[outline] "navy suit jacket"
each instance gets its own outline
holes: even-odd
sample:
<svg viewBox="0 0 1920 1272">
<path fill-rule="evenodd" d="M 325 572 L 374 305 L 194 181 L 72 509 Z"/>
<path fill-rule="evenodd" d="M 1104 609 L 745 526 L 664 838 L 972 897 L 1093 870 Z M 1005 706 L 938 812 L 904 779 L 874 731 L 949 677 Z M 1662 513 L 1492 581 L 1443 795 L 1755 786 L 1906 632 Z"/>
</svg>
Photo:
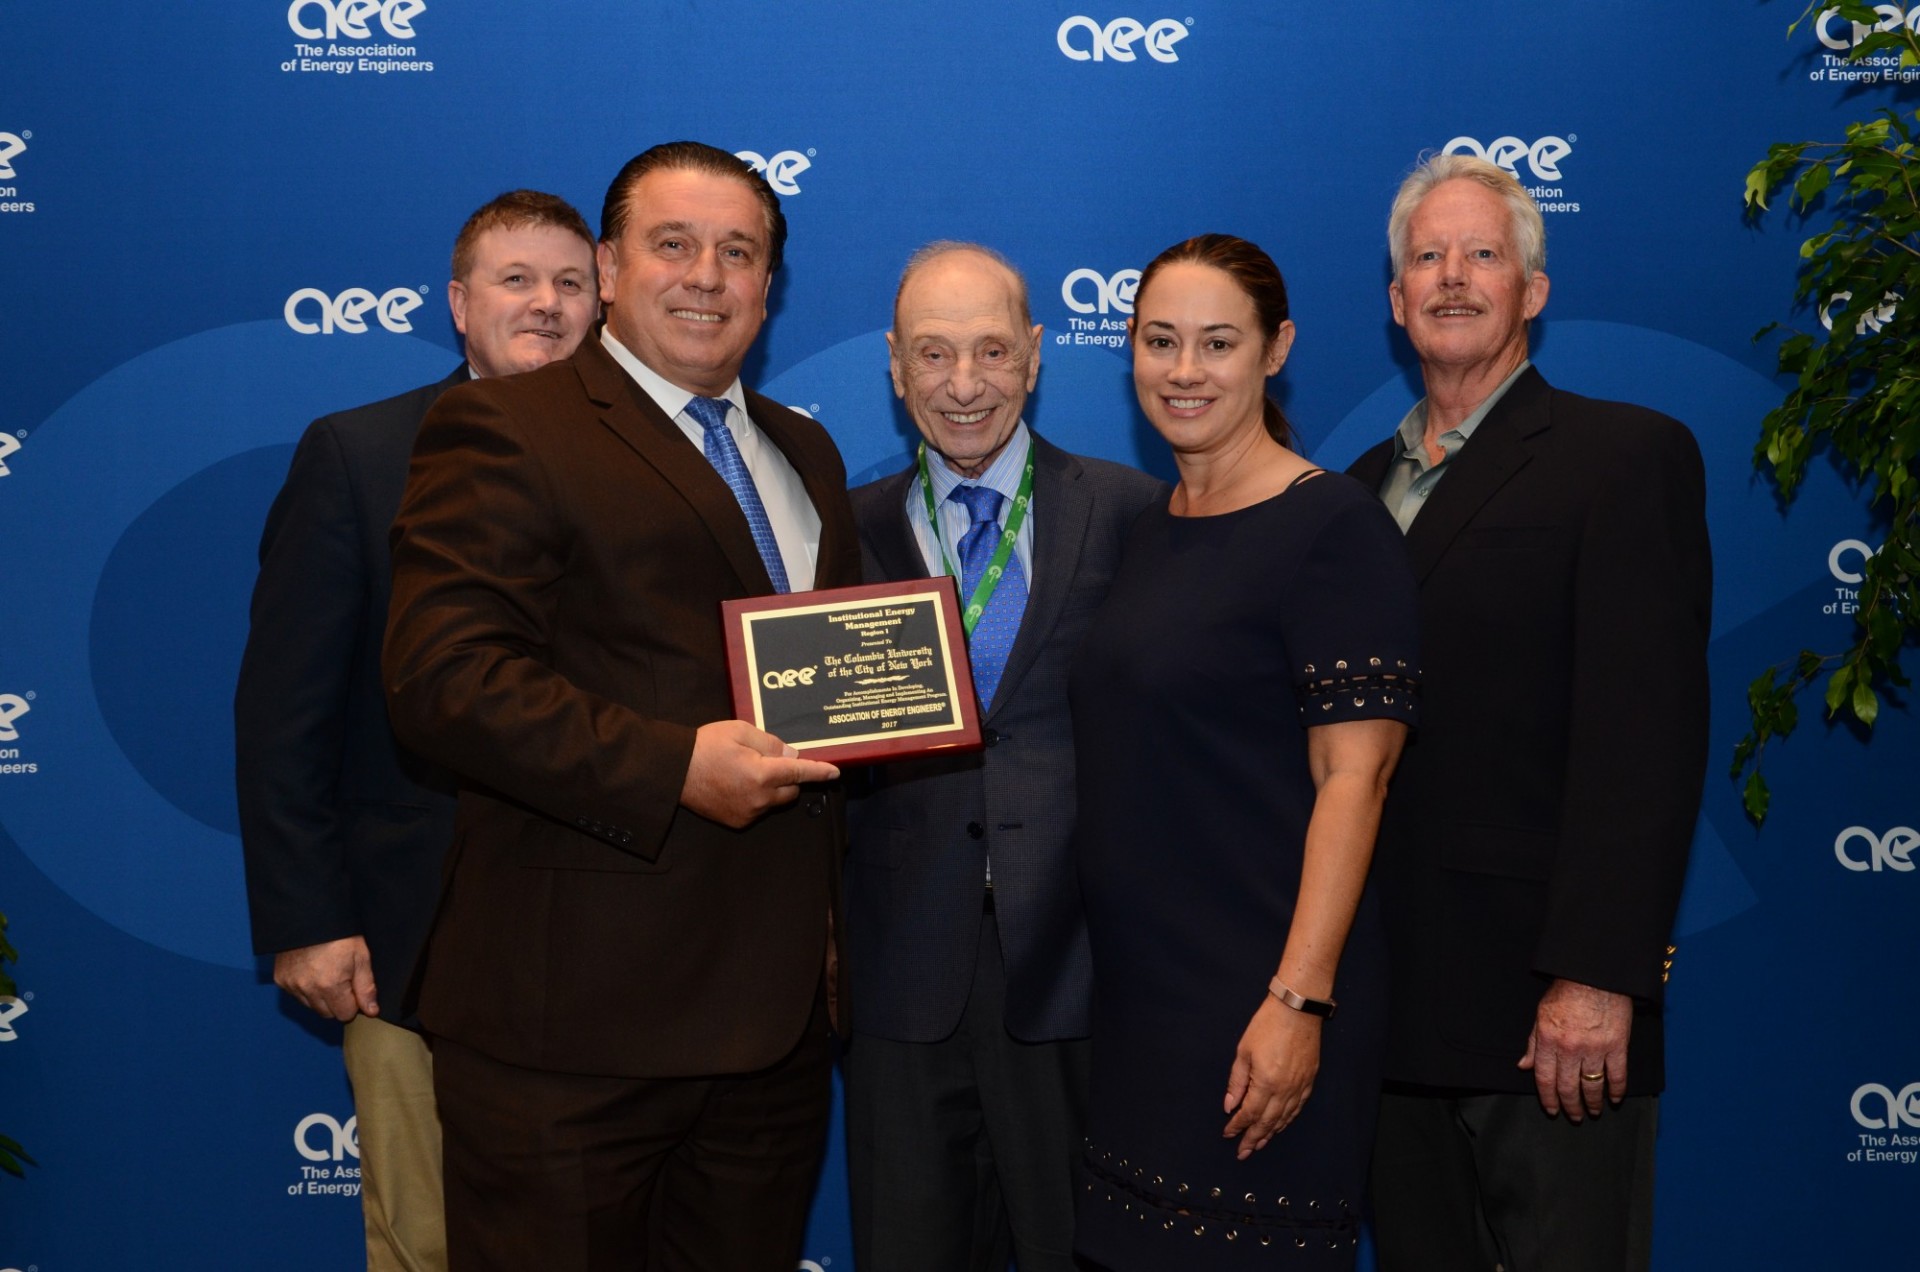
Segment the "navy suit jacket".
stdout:
<svg viewBox="0 0 1920 1272">
<path fill-rule="evenodd" d="M 263 530 L 249 634 L 235 698 L 236 778 L 254 950 L 272 954 L 360 934 L 368 943 L 383 1019 L 401 1021 L 402 998 L 433 912 L 442 857 L 452 837 L 453 779 L 395 744 L 379 675 L 390 588 L 389 528 L 399 507 L 417 427 L 444 390 L 469 378 L 464 363 L 445 379 L 373 404 L 318 419 L 305 432 Z"/>
<path fill-rule="evenodd" d="M 1006 973 L 1005 1025 L 1022 1041 L 1051 1041 L 1088 1035 L 1092 971 L 1071 843 L 1075 822 L 1075 765 L 1066 687 L 1069 664 L 1110 584 L 1126 533 L 1143 508 L 1167 492 L 1161 482 L 1126 466 L 1066 453 L 1034 435 L 1033 587 L 995 699 L 982 709 L 983 751 L 876 766 L 868 794 L 851 802 L 853 834 L 848 861 L 848 932 L 852 1017 L 858 1032 L 909 1042 L 935 1042 L 949 1036 L 961 1020 L 974 970 L 987 858 L 991 853 L 996 913 Z M 910 469 L 852 492 L 867 582 L 922 578 L 929 572 L 905 513 L 917 469 Z"/>
<path fill-rule="evenodd" d="M 1630 1094 L 1654 1094 L 1663 1084 L 1661 1005 L 1668 943 L 1698 809 L 1707 755 L 1711 570 L 1700 450 L 1684 425 L 1647 409 L 1557 391 L 1530 368 L 1488 414 L 1419 513 L 1406 538 L 1420 589 L 1423 662 L 1421 728 L 1404 753 L 1387 800 L 1375 858 L 1393 961 L 1388 1079 L 1432 1086 L 1531 1093 L 1534 1076 L 1514 1067 L 1527 1046 L 1539 997 L 1555 977 L 1633 996 L 1636 1006 L 1628 1062 Z M 1376 490 L 1394 453 L 1391 438 L 1364 454 L 1348 472 Z"/>
</svg>

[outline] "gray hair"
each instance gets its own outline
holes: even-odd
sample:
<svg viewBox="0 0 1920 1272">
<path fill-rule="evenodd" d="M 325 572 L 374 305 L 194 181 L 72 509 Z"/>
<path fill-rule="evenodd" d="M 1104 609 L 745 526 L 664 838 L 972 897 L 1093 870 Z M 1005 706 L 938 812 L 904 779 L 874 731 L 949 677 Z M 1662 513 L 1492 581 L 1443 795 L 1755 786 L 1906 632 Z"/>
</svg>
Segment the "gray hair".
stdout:
<svg viewBox="0 0 1920 1272">
<path fill-rule="evenodd" d="M 1408 250 L 1409 223 L 1417 206 L 1442 183 L 1456 179 L 1472 180 L 1499 195 L 1509 209 L 1513 241 L 1518 251 L 1526 278 L 1544 269 L 1546 254 L 1544 221 L 1537 205 L 1513 174 L 1485 159 L 1466 154 L 1443 154 L 1426 157 L 1404 180 L 1393 202 L 1388 224 L 1389 247 L 1394 278 L 1403 276 Z"/>
<path fill-rule="evenodd" d="M 1022 272 L 1000 251 L 979 243 L 956 240 L 936 240 L 916 249 L 909 257 L 902 271 L 894 300 L 893 325 L 898 328 L 899 302 L 911 277 L 919 270 L 942 256 L 964 252 L 982 255 L 1008 272 L 1014 284 L 1016 307 L 1019 317 L 1020 329 L 1024 332 L 1032 323 L 1027 283 Z"/>
</svg>

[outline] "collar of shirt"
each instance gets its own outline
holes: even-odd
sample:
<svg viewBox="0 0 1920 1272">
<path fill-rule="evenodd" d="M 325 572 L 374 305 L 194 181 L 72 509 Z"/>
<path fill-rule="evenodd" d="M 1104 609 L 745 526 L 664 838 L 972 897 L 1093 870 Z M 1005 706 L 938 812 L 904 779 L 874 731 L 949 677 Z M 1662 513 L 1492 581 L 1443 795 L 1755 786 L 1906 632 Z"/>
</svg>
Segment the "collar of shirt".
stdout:
<svg viewBox="0 0 1920 1272">
<path fill-rule="evenodd" d="M 1530 359 L 1524 359 L 1457 427 L 1442 434 L 1439 440 L 1445 453 L 1441 463 L 1452 457 L 1471 437 L 1488 414 L 1520 376 L 1531 366 Z M 1424 472 L 1440 465 L 1429 462 L 1423 442 L 1427 415 L 1427 399 L 1423 397 L 1404 417 L 1395 434 L 1395 460 L 1410 459 Z"/>
<path fill-rule="evenodd" d="M 602 326 L 601 337 L 603 345 L 621 367 L 655 403 L 704 452 L 704 427 L 685 412 L 688 404 L 697 395 L 668 381 L 650 368 L 620 342 L 608 327 Z M 727 413 L 726 422 L 745 458 L 749 446 L 757 444 L 757 434 L 747 413 L 743 387 L 737 377 L 721 396 L 735 408 Z"/>
<path fill-rule="evenodd" d="M 929 450 L 928 467 L 935 506 L 940 512 L 947 551 L 952 552 L 969 527 L 971 517 L 964 506 L 949 501 L 949 494 L 966 481 L 998 491 L 1003 497 L 997 520 L 1005 527 L 1031 450 L 1031 433 L 1023 418 L 1017 425 L 1005 448 L 978 478 L 965 478 L 948 467 L 938 454 Z M 940 545 L 935 539 L 926 516 L 925 500 L 917 477 L 908 483 L 906 503 L 909 521 L 930 570 L 936 573 L 944 572 Z M 1027 516 L 1014 545 L 1032 587 L 1031 542 L 1034 509 L 1030 500 Z"/>
</svg>

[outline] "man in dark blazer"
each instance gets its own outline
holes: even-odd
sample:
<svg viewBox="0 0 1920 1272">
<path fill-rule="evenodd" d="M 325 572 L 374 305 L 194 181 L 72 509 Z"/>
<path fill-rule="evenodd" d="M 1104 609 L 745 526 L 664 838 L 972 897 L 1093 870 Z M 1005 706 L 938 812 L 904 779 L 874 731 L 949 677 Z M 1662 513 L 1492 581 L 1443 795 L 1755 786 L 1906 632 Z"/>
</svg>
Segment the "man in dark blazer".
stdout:
<svg viewBox="0 0 1920 1272">
<path fill-rule="evenodd" d="M 848 909 L 854 1036 L 848 1055 L 849 1152 L 856 1261 L 874 1272 L 1004 1271 L 1011 1252 L 1022 1272 L 1071 1268 L 1072 1177 L 1085 1115 L 1091 969 L 1070 841 L 1075 821 L 1074 758 L 1066 692 L 1068 664 L 1108 586 L 1126 529 L 1165 486 L 1129 467 L 1067 454 L 1030 432 L 1021 413 L 1038 374 L 1042 328 L 1031 323 L 1024 280 L 998 253 L 972 244 L 934 243 L 913 256 L 901 279 L 889 341 L 893 383 L 924 440 L 921 462 L 852 494 L 869 581 L 959 574 L 964 604 L 1007 535 L 1013 540 L 970 639 L 986 747 L 975 754 L 879 766 L 870 793 L 854 802 Z"/>
<path fill-rule="evenodd" d="M 720 608 L 722 600 L 858 582 L 858 549 L 839 453 L 818 424 L 742 387 L 738 371 L 763 322 L 786 231 L 777 197 L 748 165 L 713 147 L 682 142 L 655 147 L 628 163 L 607 191 L 598 261 L 608 323 L 566 363 L 449 390 L 423 424 L 394 538 L 394 598 L 384 659 L 390 709 L 401 740 L 460 777 L 460 802 L 440 907 L 418 979 L 419 1015 L 431 1038 L 444 1137 L 450 1266 L 466 1269 L 776 1269 L 795 1265 L 829 1114 L 830 1064 L 824 972 L 844 838 L 835 769 L 732 717 Z"/>
<path fill-rule="evenodd" d="M 1385 809 L 1377 855 L 1392 952 L 1390 1053 L 1374 1169 L 1376 1231 L 1383 1272 L 1484 1272 L 1497 1263 L 1527 1272 L 1620 1272 L 1649 1266 L 1656 1097 L 1664 1084 L 1661 1009 L 1673 920 L 1699 802 L 1706 757 L 1710 563 L 1700 451 L 1683 425 L 1647 409 L 1555 391 L 1529 363 L 1527 324 L 1545 306 L 1544 229 L 1538 209 L 1510 173 L 1470 156 L 1437 156 L 1406 179 L 1390 219 L 1393 312 L 1419 356 L 1428 397 L 1349 471 L 1377 489 L 1402 526 L 1420 585 L 1424 669 L 1421 729 L 1403 758 Z"/>
<path fill-rule="evenodd" d="M 343 1054 L 354 1093 L 369 1266 L 375 1272 L 445 1267 L 440 1183 L 440 1135 L 432 1097 L 430 1054 L 400 1002 L 431 917 L 453 819 L 452 778 L 396 745 L 388 724 L 378 665 L 389 599 L 389 535 L 419 423 L 443 390 L 467 380 L 528 370 L 572 353 L 598 314 L 592 236 L 580 213 L 556 196 L 522 189 L 501 195 L 472 214 L 456 238 L 448 298 L 467 356 L 446 378 L 390 399 L 319 419 L 304 434 L 265 527 L 248 639 L 235 698 L 236 773 L 254 949 L 274 956 L 275 982 L 319 1015 L 345 1022 Z"/>
</svg>

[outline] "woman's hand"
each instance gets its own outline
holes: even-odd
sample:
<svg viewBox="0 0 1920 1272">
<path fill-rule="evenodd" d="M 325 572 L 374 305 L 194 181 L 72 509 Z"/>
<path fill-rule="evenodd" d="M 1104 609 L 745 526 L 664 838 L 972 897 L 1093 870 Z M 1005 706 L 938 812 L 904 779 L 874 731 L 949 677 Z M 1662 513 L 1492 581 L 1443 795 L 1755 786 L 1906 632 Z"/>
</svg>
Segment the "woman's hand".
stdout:
<svg viewBox="0 0 1920 1272">
<path fill-rule="evenodd" d="M 1322 1019 L 1287 1007 L 1269 994 L 1252 1018 L 1238 1043 L 1224 1102 L 1224 1111 L 1232 1115 L 1223 1132 L 1224 1138 L 1241 1137 L 1236 1156 L 1243 1161 L 1262 1148 L 1297 1116 L 1312 1090 L 1319 1063 Z"/>
</svg>

